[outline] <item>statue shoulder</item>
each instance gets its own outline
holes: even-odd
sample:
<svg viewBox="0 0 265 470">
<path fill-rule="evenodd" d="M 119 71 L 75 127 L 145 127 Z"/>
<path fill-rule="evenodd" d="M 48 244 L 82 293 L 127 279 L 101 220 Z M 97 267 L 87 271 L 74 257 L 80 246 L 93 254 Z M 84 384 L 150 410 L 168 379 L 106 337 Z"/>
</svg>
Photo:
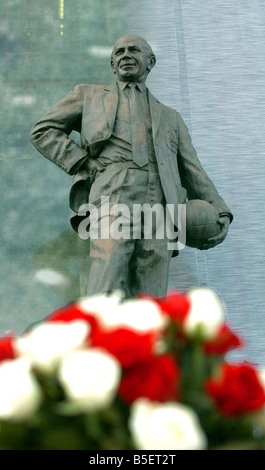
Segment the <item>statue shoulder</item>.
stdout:
<svg viewBox="0 0 265 470">
<path fill-rule="evenodd" d="M 80 89 L 84 95 L 88 95 L 98 93 L 103 93 L 105 86 L 106 85 L 98 85 L 82 83 L 81 84 L 77 84 L 76 87 Z"/>
<path fill-rule="evenodd" d="M 178 126 L 184 124 L 184 121 L 180 112 L 173 108 L 165 105 L 163 104 L 161 104 L 164 114 L 166 114 L 169 120 L 170 119 L 173 123 L 177 123 Z"/>
<path fill-rule="evenodd" d="M 171 117 L 175 117 L 179 114 L 176 110 L 176 109 L 173 108 L 163 104 L 160 104 L 163 106 L 164 110 L 165 111 L 171 115 L 173 116 Z"/>
<path fill-rule="evenodd" d="M 179 114 L 175 109 L 164 104 L 159 101 L 155 96 L 151 94 L 149 89 L 149 96 L 151 100 L 151 101 L 155 101 L 160 107 L 162 112 L 165 113 L 174 119 L 176 119 L 177 115 Z"/>
<path fill-rule="evenodd" d="M 164 116 L 166 117 L 167 121 L 170 121 L 174 126 L 178 119 L 179 114 L 175 109 L 160 102 L 159 103 L 161 107 L 161 110 Z"/>
</svg>

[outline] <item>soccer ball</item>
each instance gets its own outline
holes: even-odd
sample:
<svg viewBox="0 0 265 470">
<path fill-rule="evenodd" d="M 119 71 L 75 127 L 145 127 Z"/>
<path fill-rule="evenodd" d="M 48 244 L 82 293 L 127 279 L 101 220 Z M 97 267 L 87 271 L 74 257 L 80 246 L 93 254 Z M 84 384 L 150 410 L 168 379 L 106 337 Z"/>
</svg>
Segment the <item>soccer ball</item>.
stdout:
<svg viewBox="0 0 265 470">
<path fill-rule="evenodd" d="M 211 237 L 217 234 L 221 229 L 220 225 L 216 222 L 219 220 L 219 215 L 217 211 L 213 206 L 213 205 L 206 201 L 197 199 L 187 201 L 186 206 L 186 245 L 194 248 L 198 248 Z"/>
</svg>

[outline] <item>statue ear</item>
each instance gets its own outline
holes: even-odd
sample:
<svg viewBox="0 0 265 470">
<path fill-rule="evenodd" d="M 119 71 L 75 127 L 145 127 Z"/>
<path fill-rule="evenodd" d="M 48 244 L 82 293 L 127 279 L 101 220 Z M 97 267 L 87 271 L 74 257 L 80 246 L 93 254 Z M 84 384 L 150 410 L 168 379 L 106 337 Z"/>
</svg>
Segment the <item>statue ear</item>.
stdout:
<svg viewBox="0 0 265 470">
<path fill-rule="evenodd" d="M 154 55 L 151 55 L 149 58 L 148 74 L 150 72 L 155 65 L 156 63 L 156 59 Z"/>
</svg>

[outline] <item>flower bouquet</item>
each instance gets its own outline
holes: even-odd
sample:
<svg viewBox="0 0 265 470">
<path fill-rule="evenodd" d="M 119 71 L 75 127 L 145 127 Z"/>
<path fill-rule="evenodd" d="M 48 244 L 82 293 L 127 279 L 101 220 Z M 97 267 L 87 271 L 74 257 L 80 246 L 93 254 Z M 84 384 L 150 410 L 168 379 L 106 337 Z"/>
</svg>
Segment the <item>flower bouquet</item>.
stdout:
<svg viewBox="0 0 265 470">
<path fill-rule="evenodd" d="M 55 311 L 41 323 L 19 336 L 4 336 L 0 340 L 0 449 L 77 450 L 189 450 L 214 449 L 263 449 L 265 442 L 265 374 L 248 363 L 229 364 L 223 359 L 227 351 L 242 346 L 242 340 L 226 325 L 223 305 L 216 293 L 206 288 L 195 288 L 184 294 L 174 291 L 162 300 L 143 295 L 136 299 L 124 299 L 120 292 L 81 299 Z"/>
</svg>

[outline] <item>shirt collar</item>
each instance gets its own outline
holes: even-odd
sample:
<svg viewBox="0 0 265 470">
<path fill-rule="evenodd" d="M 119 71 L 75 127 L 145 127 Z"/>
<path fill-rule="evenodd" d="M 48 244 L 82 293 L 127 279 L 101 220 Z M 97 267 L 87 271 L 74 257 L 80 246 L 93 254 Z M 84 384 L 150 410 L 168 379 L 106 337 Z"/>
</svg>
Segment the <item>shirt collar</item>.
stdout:
<svg viewBox="0 0 265 470">
<path fill-rule="evenodd" d="M 147 88 L 145 83 L 141 82 L 140 83 L 136 82 L 135 81 L 137 88 L 138 86 L 139 91 L 142 92 L 146 91 L 146 87 Z M 117 81 L 117 83 L 119 87 L 119 89 L 124 90 L 127 86 L 129 82 L 119 81 L 121 80 Z"/>
</svg>

